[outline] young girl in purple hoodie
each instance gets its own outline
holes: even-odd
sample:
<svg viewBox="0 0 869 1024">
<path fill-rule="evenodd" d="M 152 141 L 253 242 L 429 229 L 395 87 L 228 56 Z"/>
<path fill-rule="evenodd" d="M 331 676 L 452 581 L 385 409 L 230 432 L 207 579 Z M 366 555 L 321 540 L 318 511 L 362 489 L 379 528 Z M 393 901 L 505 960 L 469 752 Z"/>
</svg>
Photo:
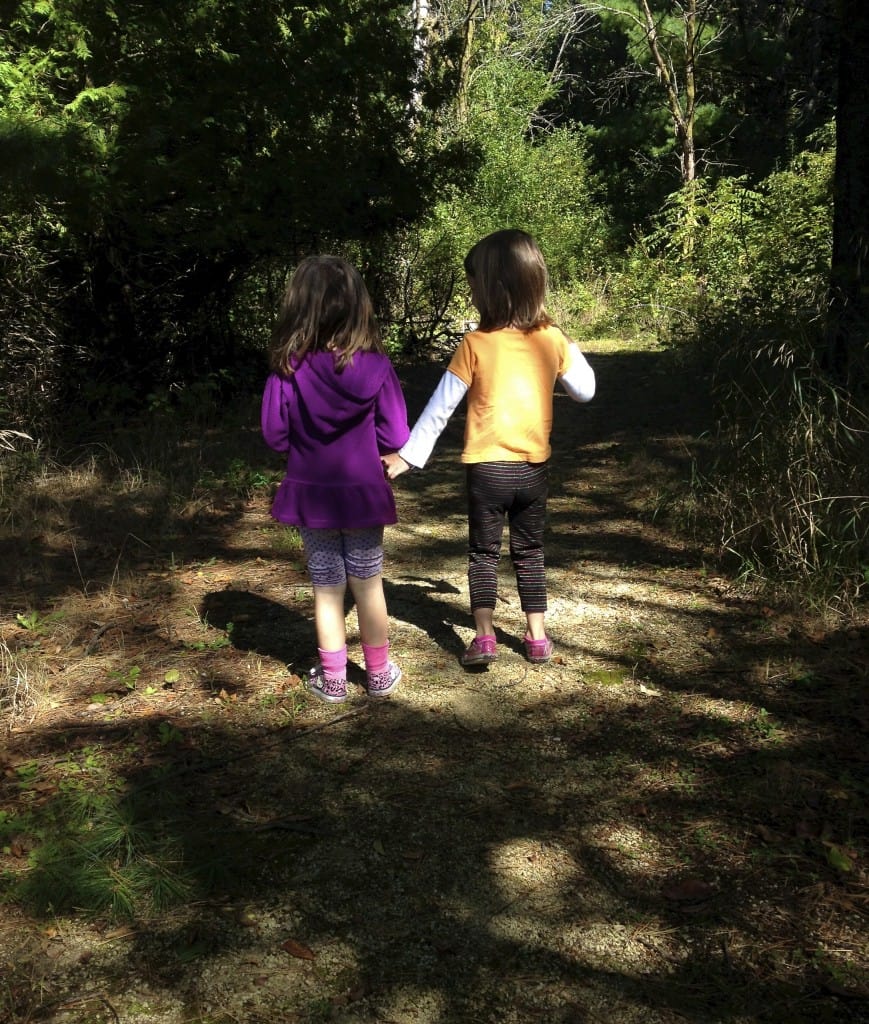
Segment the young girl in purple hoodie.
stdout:
<svg viewBox="0 0 869 1024">
<path fill-rule="evenodd" d="M 287 455 L 287 471 L 272 505 L 272 517 L 300 529 L 313 589 L 319 661 L 309 674 L 308 689 L 324 702 L 339 703 L 347 699 L 344 598 L 348 584 L 356 604 L 369 696 L 382 698 L 396 690 L 402 671 L 389 659 L 388 620 L 382 579 L 384 526 L 397 522 L 395 500 L 380 457 L 401 447 L 409 438 L 406 406 L 397 376 L 384 349 L 369 294 L 357 269 L 342 259 L 321 254 L 301 261 L 284 294 L 270 349 L 270 370 L 262 401 L 262 432 L 268 446 Z"/>
</svg>

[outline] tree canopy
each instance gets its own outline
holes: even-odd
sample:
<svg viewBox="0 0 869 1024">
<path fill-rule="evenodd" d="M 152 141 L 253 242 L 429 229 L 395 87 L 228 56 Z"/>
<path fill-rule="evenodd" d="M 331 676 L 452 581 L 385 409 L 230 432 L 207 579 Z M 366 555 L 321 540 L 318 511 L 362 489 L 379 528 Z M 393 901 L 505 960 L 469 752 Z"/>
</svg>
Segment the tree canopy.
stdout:
<svg viewBox="0 0 869 1024">
<path fill-rule="evenodd" d="M 251 270 L 274 258 L 286 265 L 300 250 L 373 236 L 416 216 L 450 159 L 448 144 L 436 152 L 424 143 L 425 102 L 411 109 L 411 93 L 418 92 L 412 26 L 403 3 L 392 0 L 353 0 L 339 5 L 278 0 L 207 0 L 149 5 L 122 1 L 96 5 L 70 0 L 30 0 L 5 5 L 0 56 L 0 144 L 6 157 L 0 176 L 3 233 L 19 236 L 23 228 L 52 265 L 43 269 L 43 287 L 61 295 L 58 331 L 71 345 L 84 339 L 98 372 L 146 376 L 145 388 L 173 375 L 220 363 L 230 342 L 232 295 Z M 181 339 L 197 338 L 195 359 Z"/>
</svg>

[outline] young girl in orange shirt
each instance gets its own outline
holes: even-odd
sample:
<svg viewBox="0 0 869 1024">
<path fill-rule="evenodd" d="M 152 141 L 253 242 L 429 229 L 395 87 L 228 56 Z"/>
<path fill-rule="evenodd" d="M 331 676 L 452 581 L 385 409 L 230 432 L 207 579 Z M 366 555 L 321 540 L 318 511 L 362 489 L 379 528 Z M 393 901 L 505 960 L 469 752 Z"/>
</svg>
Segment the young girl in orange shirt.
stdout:
<svg viewBox="0 0 869 1024">
<path fill-rule="evenodd" d="M 521 607 L 526 616 L 525 653 L 532 664 L 549 661 L 554 645 L 544 629 L 547 604 L 543 542 L 547 497 L 554 386 L 559 380 L 567 394 L 577 402 L 590 401 L 595 391 L 595 374 L 576 344 L 564 335 L 544 309 L 548 271 L 535 239 L 523 231 L 507 228 L 484 237 L 467 253 L 464 263 L 474 305 L 480 313 L 479 328 L 466 334 L 404 447 L 382 458 L 389 478 L 425 465 L 441 432 L 462 398 L 467 397 L 467 416 L 462 461 L 467 467 L 469 542 L 469 591 L 477 635 L 462 655 L 462 665 L 486 665 L 498 658 L 493 619 L 497 593 L 497 572 L 505 517 L 509 525 L 510 554 L 516 575 Z"/>
</svg>

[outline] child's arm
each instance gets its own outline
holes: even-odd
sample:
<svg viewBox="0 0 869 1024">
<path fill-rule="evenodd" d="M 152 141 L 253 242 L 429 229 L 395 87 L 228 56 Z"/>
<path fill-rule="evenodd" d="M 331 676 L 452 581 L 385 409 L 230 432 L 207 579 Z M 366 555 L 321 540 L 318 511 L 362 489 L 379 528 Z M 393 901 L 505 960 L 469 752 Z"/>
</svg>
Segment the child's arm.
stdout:
<svg viewBox="0 0 869 1024">
<path fill-rule="evenodd" d="M 436 442 L 446 425 L 450 417 L 468 390 L 467 385 L 458 377 L 450 371 L 446 371 L 413 428 L 408 441 L 398 452 L 385 456 L 383 460 L 388 478 L 393 479 L 410 468 L 422 468 L 428 460 Z"/>
<path fill-rule="evenodd" d="M 264 439 L 268 446 L 276 451 L 283 453 L 289 451 L 289 430 L 288 407 L 284 391 L 284 382 L 278 374 L 270 374 L 267 380 L 264 391 L 261 410 L 261 426 Z"/>
<path fill-rule="evenodd" d="M 393 452 L 406 442 L 410 433 L 409 429 L 406 404 L 400 383 L 393 367 L 391 365 L 375 401 L 375 430 L 378 449 L 380 453 Z"/>
<path fill-rule="evenodd" d="M 571 356 L 571 361 L 568 368 L 559 380 L 568 396 L 578 402 L 588 402 L 594 397 L 596 388 L 595 374 L 591 367 L 575 342 L 570 342 L 569 349 Z"/>
</svg>

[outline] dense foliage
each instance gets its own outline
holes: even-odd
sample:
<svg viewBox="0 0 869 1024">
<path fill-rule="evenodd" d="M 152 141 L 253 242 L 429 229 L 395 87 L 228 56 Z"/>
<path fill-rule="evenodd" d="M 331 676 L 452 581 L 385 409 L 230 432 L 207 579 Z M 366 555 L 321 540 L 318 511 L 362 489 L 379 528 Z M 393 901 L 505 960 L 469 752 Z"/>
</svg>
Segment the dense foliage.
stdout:
<svg viewBox="0 0 869 1024">
<path fill-rule="evenodd" d="M 715 444 L 697 482 L 702 515 L 724 549 L 737 556 L 746 575 L 796 586 L 804 596 L 837 594 L 848 601 L 863 590 L 869 557 L 869 476 L 863 455 L 868 422 L 865 396 L 843 389 L 828 367 L 823 315 L 830 276 L 834 150 L 830 133 L 820 133 L 786 170 L 772 174 L 752 189 L 744 179 L 729 179 L 676 194 L 632 254 L 625 275 L 627 299 L 635 310 L 648 297 L 647 320 L 690 353 L 698 368 L 709 377 L 716 408 Z"/>
<path fill-rule="evenodd" d="M 587 5 L 594 20 L 586 25 L 579 43 L 564 52 L 565 86 L 548 106 L 554 118 L 586 124 L 594 163 L 601 173 L 617 225 L 628 234 L 671 194 L 681 181 L 678 131 L 673 108 L 692 121 L 695 173 L 698 178 L 745 177 L 755 183 L 785 163 L 834 115 L 836 95 L 837 11 L 833 0 L 820 0 L 810 5 L 794 0 L 772 4 L 743 0 L 696 0 L 683 4 L 665 0 L 612 0 Z M 654 51 L 644 8 L 652 15 Z M 667 97 L 667 75 L 673 80 L 674 97 Z"/>
<path fill-rule="evenodd" d="M 366 0 L 301 5 L 280 0 L 204 0 L 199 4 L 85 4 L 71 0 L 29 0 L 6 5 L 0 53 L 0 144 L 6 157 L 0 178 L 2 273 L 12 286 L 0 312 L 3 334 L 14 342 L 22 373 L 24 348 L 35 350 L 53 380 L 73 382 L 95 406 L 227 368 L 250 319 L 251 275 L 262 275 L 274 262 L 283 273 L 300 252 L 342 240 L 368 238 L 415 216 L 449 156 L 449 144 L 436 151 L 415 145 L 427 112 L 409 108 L 416 69 L 409 21 L 403 3 Z M 240 295 L 249 301 L 245 317 L 238 321 Z"/>
<path fill-rule="evenodd" d="M 478 238 L 505 225 L 520 225 L 535 236 L 546 255 L 552 284 L 562 304 L 578 315 L 589 286 L 601 273 L 609 257 L 608 214 L 601 201 L 602 185 L 590 164 L 584 130 L 578 126 L 552 127 L 542 114 L 546 104 L 557 92 L 560 79 L 548 63 L 553 37 L 566 23 L 552 10 L 550 22 L 538 16 L 520 18 L 512 5 L 493 5 L 468 39 L 460 94 L 440 133 L 475 155 L 476 167 L 468 179 L 444 188 L 411 231 L 393 239 L 397 247 L 387 262 L 396 268 L 392 304 L 400 329 L 397 337 L 405 344 L 425 345 L 466 318 L 474 319 L 462 269 L 462 258 Z M 569 19 L 566 28 L 569 36 L 575 27 Z M 461 21 L 452 32 L 461 33 Z"/>
<path fill-rule="evenodd" d="M 300 255 L 319 248 L 341 251 L 361 264 L 393 348 L 422 355 L 473 315 L 461 272 L 462 255 L 481 234 L 512 223 L 536 234 L 548 259 L 555 315 L 573 332 L 650 330 L 694 360 L 713 388 L 718 457 L 700 473 L 701 501 L 719 542 L 755 572 L 793 581 L 813 577 L 838 594 L 858 595 L 868 566 L 865 461 L 856 449 L 866 425 L 866 328 L 860 253 L 865 251 L 867 148 L 854 126 L 861 122 L 868 14 L 856 1 L 626 0 L 578 4 L 562 0 L 345 0 L 341 4 L 284 0 L 201 0 L 197 4 L 20 0 L 0 4 L 0 373 L 0 428 L 46 435 L 71 410 L 80 424 L 141 409 L 209 401 L 261 375 L 262 343 L 284 275 Z M 849 86 L 836 119 L 838 78 Z"/>
</svg>

